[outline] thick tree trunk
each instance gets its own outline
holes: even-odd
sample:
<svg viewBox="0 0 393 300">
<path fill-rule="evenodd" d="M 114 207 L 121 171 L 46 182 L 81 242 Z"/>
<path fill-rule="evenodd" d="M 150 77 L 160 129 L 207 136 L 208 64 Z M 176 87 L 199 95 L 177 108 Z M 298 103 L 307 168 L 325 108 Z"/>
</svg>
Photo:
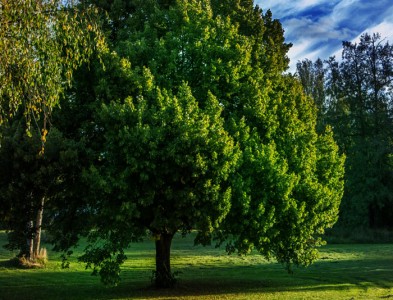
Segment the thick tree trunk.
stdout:
<svg viewBox="0 0 393 300">
<path fill-rule="evenodd" d="M 41 233 L 42 224 L 44 207 L 45 201 L 45 197 L 42 197 L 40 205 L 37 211 L 36 221 L 35 228 L 34 244 L 33 255 L 33 259 L 36 259 L 38 256 L 40 251 Z"/>
<path fill-rule="evenodd" d="M 156 249 L 156 267 L 155 280 L 155 284 L 157 288 L 168 288 L 173 287 L 175 283 L 175 279 L 171 271 L 170 260 L 170 253 L 171 245 L 174 234 L 170 233 L 171 234 L 166 233 L 164 234 L 160 234 L 158 239 L 155 241 Z"/>
</svg>

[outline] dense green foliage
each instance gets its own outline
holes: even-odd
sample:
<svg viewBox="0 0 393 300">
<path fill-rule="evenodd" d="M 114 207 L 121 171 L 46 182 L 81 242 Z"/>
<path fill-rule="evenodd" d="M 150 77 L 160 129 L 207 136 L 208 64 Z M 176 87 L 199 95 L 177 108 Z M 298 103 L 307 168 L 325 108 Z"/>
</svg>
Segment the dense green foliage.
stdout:
<svg viewBox="0 0 393 300">
<path fill-rule="evenodd" d="M 121 103 L 113 103 L 102 108 L 98 122 L 103 127 L 105 141 L 102 150 L 101 163 L 97 166 L 92 166 L 86 176 L 95 189 L 92 195 L 94 203 L 96 231 L 90 237 L 105 237 L 105 245 L 89 247 L 82 260 L 89 263 L 105 259 L 100 274 L 113 273 L 113 253 L 119 252 L 116 262 L 122 262 L 122 251 L 132 241 L 145 235 L 146 230 L 150 231 L 157 243 L 169 243 L 169 245 L 162 245 L 165 259 L 169 259 L 170 241 L 177 230 L 186 233 L 196 227 L 202 235 L 217 229 L 230 208 L 231 190 L 227 181 L 237 162 L 238 152 L 232 140 L 223 128 L 223 121 L 220 117 L 222 109 L 214 96 L 210 95 L 206 102 L 204 111 L 199 108 L 188 87 L 184 85 L 175 96 L 155 89 L 152 94 L 134 101 L 130 97 Z M 169 260 L 163 267 L 158 260 L 157 271 L 170 272 Z"/>
<path fill-rule="evenodd" d="M 325 69 L 321 65 L 320 60 L 315 63 L 305 61 L 298 64 L 298 72 L 306 92 L 314 97 L 321 107 L 319 119 L 321 124 L 330 124 L 334 129 L 335 137 L 342 151 L 347 156 L 346 165 L 346 181 L 344 197 L 341 205 L 340 224 L 346 227 L 361 227 L 392 228 L 393 194 L 393 100 L 392 96 L 393 86 L 393 46 L 383 42 L 377 33 L 372 36 L 365 34 L 361 38 L 359 43 L 343 42 L 342 62 L 337 62 L 333 57 L 325 62 Z M 315 91 L 319 93 L 322 97 L 316 96 Z"/>
<path fill-rule="evenodd" d="M 285 43 L 280 22 L 273 19 L 270 11 L 264 13 L 250 1 L 229 0 L 135 1 L 91 1 L 104 11 L 103 25 L 108 37 L 109 51 L 99 52 L 104 68 L 97 60 L 77 71 L 74 84 L 61 101 L 61 110 L 54 113 L 53 121 L 64 140 L 75 145 L 77 152 L 75 176 L 63 176 L 66 189 L 84 186 L 79 193 L 65 192 L 54 200 L 50 226 L 57 249 L 67 251 L 78 242 L 79 236 L 88 236 L 88 245 L 80 259 L 97 272 L 105 283 L 116 284 L 119 280 L 120 265 L 127 259 L 124 250 L 132 243 L 149 235 L 154 238 L 156 246 L 155 284 L 160 287 L 172 286 L 174 282 L 170 261 L 171 240 L 177 231 L 187 234 L 194 228 L 197 232 L 195 243 L 207 245 L 215 241 L 219 244 L 225 243 L 227 251 L 245 254 L 255 249 L 267 258 L 275 258 L 290 270 L 292 264 L 307 265 L 316 259 L 324 230 L 336 222 L 343 189 L 344 158 L 339 154 L 330 128 L 316 132 L 316 113 L 313 101 L 303 93 L 300 83 L 292 76 L 283 74 L 288 64 L 287 51 L 291 45 Z"/>
<path fill-rule="evenodd" d="M 30 133 L 30 125 L 38 126 L 37 120 L 43 116 L 45 121 L 42 126 L 42 135 L 44 140 L 47 132 L 46 120 L 53 108 L 58 104 L 60 96 L 65 87 L 65 83 L 71 83 L 72 73 L 82 62 L 86 62 L 96 46 L 103 47 L 103 40 L 95 17 L 97 12 L 90 7 L 74 6 L 72 1 L 57 0 L 53 1 L 22 0 L 2 1 L 0 3 L 0 50 L 1 54 L 0 65 L 0 124 L 16 114 L 19 108 L 23 111 L 27 121 L 28 132 Z"/>
<path fill-rule="evenodd" d="M 46 139 L 46 153 L 39 154 L 41 147 L 41 135 L 34 130 L 29 137 L 26 131 L 25 119 L 21 116 L 10 121 L 7 125 L 3 124 L 0 133 L 1 138 L 0 157 L 0 199 L 1 207 L 0 216 L 4 228 L 11 230 L 9 234 L 9 242 L 6 247 L 11 250 L 19 250 L 18 256 L 22 256 L 33 259 L 33 251 L 39 251 L 39 240 L 34 240 L 41 228 L 42 216 L 44 208 L 53 209 L 55 204 L 65 197 L 70 197 L 72 189 L 72 180 L 78 173 L 78 151 L 73 143 L 66 140 L 56 128 L 52 127 Z"/>
</svg>

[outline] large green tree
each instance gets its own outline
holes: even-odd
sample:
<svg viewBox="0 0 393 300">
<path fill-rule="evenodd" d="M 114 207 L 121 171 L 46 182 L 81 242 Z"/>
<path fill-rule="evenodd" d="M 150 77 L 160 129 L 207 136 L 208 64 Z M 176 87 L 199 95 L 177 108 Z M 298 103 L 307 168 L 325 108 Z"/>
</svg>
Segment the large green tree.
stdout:
<svg viewBox="0 0 393 300">
<path fill-rule="evenodd" d="M 92 186 L 97 187 L 93 196 L 100 201 L 93 201 L 97 212 L 96 230 L 90 237 L 96 239 L 106 237 L 104 245 L 89 247 L 81 260 L 88 262 L 94 262 L 104 259 L 101 268 L 101 275 L 115 275 L 113 263 L 121 261 L 123 257 L 123 250 L 131 241 L 139 239 L 148 230 L 156 241 L 156 282 L 158 287 L 164 287 L 174 284 L 170 266 L 170 247 L 173 236 L 178 231 L 188 233 L 195 227 L 201 237 L 217 228 L 230 209 L 231 191 L 228 178 L 236 166 L 238 153 L 233 141 L 223 127 L 223 121 L 220 117 L 222 109 L 213 94 L 207 99 L 205 109 L 200 109 L 189 88 L 185 84 L 176 95 L 158 89 L 151 94 L 137 99 L 127 98 L 123 103 L 113 103 L 104 107 L 99 115 L 105 138 L 101 164 L 92 167 L 87 174 Z M 119 252 L 114 260 L 113 254 Z"/>
<path fill-rule="evenodd" d="M 91 166 L 83 175 L 93 193 L 79 212 L 91 211 L 92 218 L 84 223 L 95 230 L 86 233 L 91 242 L 81 259 L 96 269 L 107 283 L 116 283 L 126 247 L 144 237 L 147 229 L 156 239 L 156 286 L 171 286 L 173 282 L 170 266 L 170 241 L 176 232 L 188 233 L 192 228 L 198 231 L 195 243 L 210 244 L 214 239 L 219 243 L 226 243 L 228 252 L 246 253 L 254 248 L 267 257 L 274 257 L 289 267 L 293 264 L 307 265 L 315 259 L 324 229 L 335 224 L 343 188 L 343 158 L 339 154 L 329 129 L 321 134 L 316 133 L 316 111 L 312 100 L 303 93 L 299 82 L 294 77 L 282 74 L 288 67 L 287 51 L 291 45 L 285 43 L 280 22 L 273 19 L 270 11 L 264 13 L 250 1 L 227 0 L 223 1 L 192 0 L 184 1 L 96 1 L 109 14 L 109 21 L 105 26 L 109 34 L 111 51 L 102 56 L 106 69 L 94 68 L 82 70 L 81 80 L 64 101 L 71 109 L 82 104 L 90 111 L 75 115 L 77 121 L 66 127 L 75 133 L 63 133 L 78 139 L 87 139 L 87 147 L 92 155 Z M 72 245 L 57 235 L 60 248 L 67 249 Z M 75 242 L 69 233 L 64 238 Z M 81 217 L 77 213 L 71 216 L 75 220 Z"/>
</svg>

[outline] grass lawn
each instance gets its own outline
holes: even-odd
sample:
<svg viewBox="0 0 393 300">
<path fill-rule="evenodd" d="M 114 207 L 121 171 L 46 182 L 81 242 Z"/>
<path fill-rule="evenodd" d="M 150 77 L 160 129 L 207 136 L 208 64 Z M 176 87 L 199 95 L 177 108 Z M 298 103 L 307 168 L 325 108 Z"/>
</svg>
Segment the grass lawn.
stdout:
<svg viewBox="0 0 393 300">
<path fill-rule="evenodd" d="M 173 271 L 181 271 L 178 286 L 172 290 L 156 290 L 150 286 L 150 279 L 154 265 L 154 243 L 150 241 L 133 245 L 127 252 L 128 259 L 123 267 L 121 284 L 116 287 L 106 287 L 101 284 L 99 278 L 91 275 L 91 270 L 85 270 L 84 266 L 74 261 L 68 270 L 61 269 L 61 261 L 58 253 L 49 252 L 49 263 L 45 269 L 17 269 L 10 266 L 8 260 L 15 255 L 1 248 L 0 253 L 0 299 L 43 299 L 47 300 L 56 299 L 386 299 L 393 298 L 393 244 L 372 245 L 364 244 L 328 245 L 321 249 L 320 260 L 307 268 L 295 268 L 294 274 L 288 274 L 280 264 L 267 261 L 257 254 L 245 257 L 229 256 L 222 250 L 209 247 L 193 247 L 192 237 L 182 238 L 176 236 L 172 249 L 172 263 Z M 5 244 L 5 235 L 3 231 L 0 235 L 0 245 Z"/>
</svg>

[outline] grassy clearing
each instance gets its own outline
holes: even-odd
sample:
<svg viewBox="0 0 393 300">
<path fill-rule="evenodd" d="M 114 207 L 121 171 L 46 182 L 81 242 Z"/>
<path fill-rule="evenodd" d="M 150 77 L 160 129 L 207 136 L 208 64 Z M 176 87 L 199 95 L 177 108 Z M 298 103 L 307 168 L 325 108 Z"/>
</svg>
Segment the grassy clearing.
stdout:
<svg viewBox="0 0 393 300">
<path fill-rule="evenodd" d="M 122 276 L 123 280 L 119 286 L 109 288 L 102 285 L 97 277 L 91 276 L 91 272 L 75 261 L 71 264 L 71 268 L 66 270 L 61 269 L 61 262 L 58 254 L 49 251 L 49 261 L 45 269 L 16 269 L 7 262 L 15 254 L 0 249 L 0 299 L 386 299 L 393 298 L 393 244 L 369 245 L 330 245 L 322 248 L 320 260 L 308 268 L 298 268 L 293 275 L 287 274 L 281 265 L 273 262 L 268 262 L 258 255 L 251 255 L 246 257 L 228 256 L 221 249 L 194 247 L 191 237 L 183 238 L 177 237 L 173 243 L 172 258 L 173 271 L 181 271 L 178 287 L 173 290 L 156 290 L 149 286 L 151 273 L 154 266 L 154 246 L 152 241 L 136 244 L 127 252 L 128 259 L 123 268 Z M 0 244 L 5 244 L 5 234 L 0 232 Z"/>
</svg>

